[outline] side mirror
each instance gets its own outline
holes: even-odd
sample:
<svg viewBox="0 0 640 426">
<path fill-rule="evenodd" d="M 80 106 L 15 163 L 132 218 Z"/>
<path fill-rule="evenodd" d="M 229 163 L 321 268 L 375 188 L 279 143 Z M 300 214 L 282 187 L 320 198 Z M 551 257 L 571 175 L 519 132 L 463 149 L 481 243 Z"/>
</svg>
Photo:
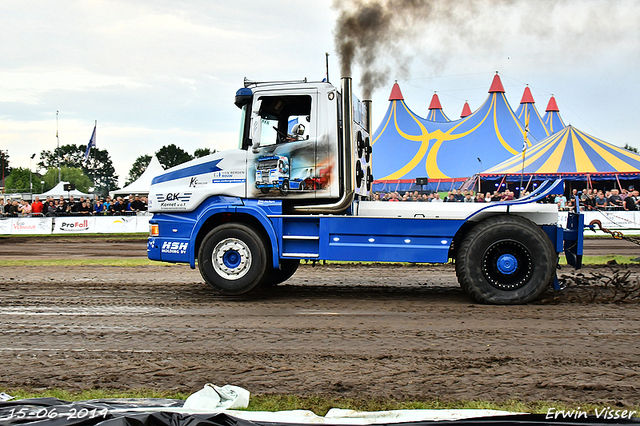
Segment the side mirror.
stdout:
<svg viewBox="0 0 640 426">
<path fill-rule="evenodd" d="M 305 130 L 305 126 L 302 124 L 297 124 L 293 126 L 292 130 L 292 134 L 296 136 L 301 136 L 304 134 Z"/>
</svg>

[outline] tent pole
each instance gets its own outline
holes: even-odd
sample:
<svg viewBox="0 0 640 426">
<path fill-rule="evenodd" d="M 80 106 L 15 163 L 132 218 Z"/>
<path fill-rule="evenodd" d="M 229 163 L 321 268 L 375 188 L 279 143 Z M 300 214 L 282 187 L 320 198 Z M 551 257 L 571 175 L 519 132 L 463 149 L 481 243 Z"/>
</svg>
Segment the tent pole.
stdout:
<svg viewBox="0 0 640 426">
<path fill-rule="evenodd" d="M 437 187 L 436 188 L 436 192 L 438 192 L 439 186 L 441 181 L 442 180 L 438 179 Z"/>
<path fill-rule="evenodd" d="M 498 192 L 501 192 L 500 189 L 502 185 L 506 178 L 506 174 L 505 174 L 500 182 L 498 186 Z"/>
<path fill-rule="evenodd" d="M 533 177 L 533 175 L 531 175 L 526 187 L 525 186 L 524 192 L 526 193 L 527 190 L 530 184 Z"/>
<path fill-rule="evenodd" d="M 619 175 L 617 174 L 615 174 L 617 183 L 618 183 L 619 189 L 621 192 L 622 188 L 619 178 Z"/>
</svg>

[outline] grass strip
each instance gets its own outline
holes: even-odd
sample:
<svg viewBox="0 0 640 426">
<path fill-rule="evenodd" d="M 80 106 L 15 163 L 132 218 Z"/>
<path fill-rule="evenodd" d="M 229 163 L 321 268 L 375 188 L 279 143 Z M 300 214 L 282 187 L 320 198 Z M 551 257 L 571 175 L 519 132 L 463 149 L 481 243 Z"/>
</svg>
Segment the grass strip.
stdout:
<svg viewBox="0 0 640 426">
<path fill-rule="evenodd" d="M 165 266 L 176 265 L 171 263 L 154 261 L 144 258 L 103 258 L 85 259 L 30 259 L 0 260 L 0 267 L 32 266 L 36 267 L 55 266 L 104 266 L 127 267 L 152 266 Z M 632 257 L 620 255 L 607 255 L 603 256 L 583 256 L 583 266 L 594 265 L 617 264 L 638 264 L 638 261 L 634 261 Z M 320 261 L 317 265 L 373 265 L 410 266 L 433 265 L 440 265 L 438 264 L 404 263 L 364 262 L 338 261 Z M 560 265 L 566 265 L 567 264 L 564 256 L 560 256 Z M 300 265 L 311 265 L 311 262 L 307 263 L 303 261 Z"/>
<path fill-rule="evenodd" d="M 601 256 L 583 256 L 582 262 L 583 266 L 592 265 L 617 264 L 638 264 L 638 261 L 634 261 L 635 257 L 627 255 L 603 255 Z M 566 259 L 563 255 L 560 258 L 560 264 L 565 265 L 567 264 Z"/>
<path fill-rule="evenodd" d="M 596 409 L 601 410 L 615 404 L 596 404 L 581 402 L 547 401 L 539 401 L 527 402 L 514 399 L 501 402 L 456 400 L 444 401 L 440 400 L 414 401 L 400 401 L 392 399 L 363 399 L 316 396 L 303 397 L 292 395 L 251 395 L 249 407 L 245 410 L 252 411 L 262 411 L 309 410 L 320 416 L 324 416 L 330 408 L 340 408 L 361 411 L 378 411 L 412 409 L 483 409 L 546 414 L 549 409 L 560 410 L 580 410 L 594 415 Z M 18 389 L 8 389 L 3 391 L 18 399 L 48 397 L 53 397 L 67 401 L 80 401 L 96 399 L 127 398 L 149 398 L 186 399 L 190 393 L 171 391 L 164 391 L 144 389 L 134 390 L 98 389 L 75 391 L 60 389 L 32 390 Z M 614 409 L 625 409 L 636 412 L 635 418 L 640 411 L 640 405 L 623 407 L 616 403 Z"/>
<path fill-rule="evenodd" d="M 149 235 L 147 231 L 143 233 L 94 233 L 72 234 L 64 234 L 60 233 L 50 234 L 23 234 L 1 235 L 0 240 L 4 239 L 8 240 L 25 239 L 29 238 L 48 239 L 82 240 L 87 239 L 96 240 L 124 240 L 147 241 Z"/>
<path fill-rule="evenodd" d="M 96 258 L 94 259 L 34 259 L 0 260 L 0 267 L 32 266 L 35 267 L 58 266 L 103 266 L 126 267 L 153 266 L 168 266 L 172 263 L 154 261 L 143 258 Z"/>
</svg>

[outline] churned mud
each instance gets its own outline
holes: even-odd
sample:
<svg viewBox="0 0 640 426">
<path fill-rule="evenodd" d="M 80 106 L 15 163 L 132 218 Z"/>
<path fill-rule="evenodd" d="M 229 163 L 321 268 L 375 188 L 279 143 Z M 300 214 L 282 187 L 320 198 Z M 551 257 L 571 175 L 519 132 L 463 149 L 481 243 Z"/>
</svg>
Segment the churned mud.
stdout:
<svg viewBox="0 0 640 426">
<path fill-rule="evenodd" d="M 548 294 L 543 302 L 522 306 L 486 306 L 472 303 L 458 287 L 452 265 L 433 266 L 365 265 L 302 265 L 290 281 L 255 296 L 230 298 L 217 296 L 203 283 L 197 271 L 181 265 L 128 267 L 78 266 L 70 267 L 0 267 L 0 390 L 15 388 L 150 388 L 195 391 L 207 383 L 240 385 L 255 394 L 263 393 L 409 399 L 422 398 L 504 400 L 515 398 L 526 400 L 554 399 L 575 401 L 635 404 L 640 398 L 640 304 L 633 292 L 640 275 L 639 266 L 587 267 L 578 274 L 564 267 L 559 273 L 570 286 L 565 292 Z M 145 241 L 42 240 L 0 240 L 1 259 L 145 256 Z M 611 296 L 618 286 L 629 296 Z"/>
</svg>

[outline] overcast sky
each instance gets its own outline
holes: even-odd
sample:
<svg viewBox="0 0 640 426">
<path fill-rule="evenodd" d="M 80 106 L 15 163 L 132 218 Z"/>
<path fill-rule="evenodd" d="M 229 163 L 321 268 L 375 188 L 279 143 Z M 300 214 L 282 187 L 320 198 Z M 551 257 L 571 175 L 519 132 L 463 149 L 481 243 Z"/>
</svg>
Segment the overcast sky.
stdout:
<svg viewBox="0 0 640 426">
<path fill-rule="evenodd" d="M 12 167 L 29 167 L 29 155 L 56 148 L 56 110 L 61 144 L 87 144 L 97 119 L 97 147 L 109 150 L 122 185 L 135 158 L 173 143 L 191 153 L 198 148 L 230 149 L 237 145 L 239 112 L 232 102 L 236 90 L 242 86 L 243 78 L 262 80 L 307 78 L 318 81 L 325 76 L 325 51 L 330 53 L 330 80 L 336 84 L 341 70 L 334 43 L 334 27 L 339 13 L 329 0 L 220 1 L 216 0 L 77 0 L 0 2 L 0 149 L 8 151 Z M 499 71 L 511 106 L 515 110 L 528 83 L 542 115 L 551 94 L 555 94 L 564 122 L 614 144 L 640 147 L 635 128 L 640 86 L 640 1 L 624 0 L 559 1 L 473 0 L 453 2 L 433 0 L 436 11 L 426 20 L 404 19 L 401 25 L 413 25 L 395 41 L 379 48 L 375 65 L 387 80 L 373 92 L 375 128 L 386 110 L 393 80 L 398 80 L 408 106 L 421 116 L 426 116 L 432 94 L 437 91 L 447 116 L 458 119 L 466 99 L 474 111 L 484 102 L 495 71 Z M 357 64 L 353 70 L 356 89 L 362 68 Z M 456 10 L 443 10 L 450 4 L 457 4 Z M 391 36 L 380 34 L 381 41 Z"/>
</svg>

